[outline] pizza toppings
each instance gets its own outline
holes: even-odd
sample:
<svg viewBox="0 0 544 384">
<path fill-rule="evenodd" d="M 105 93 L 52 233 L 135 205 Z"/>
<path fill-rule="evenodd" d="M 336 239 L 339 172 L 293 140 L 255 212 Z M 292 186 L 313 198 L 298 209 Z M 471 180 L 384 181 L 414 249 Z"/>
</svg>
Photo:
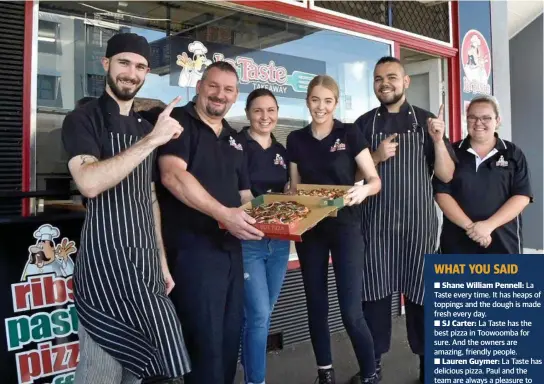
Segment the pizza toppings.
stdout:
<svg viewBox="0 0 544 384">
<path fill-rule="evenodd" d="M 320 197 L 327 198 L 331 200 L 338 198 L 344 197 L 346 191 L 341 189 L 335 188 L 328 189 L 326 188 L 316 188 L 318 189 L 304 190 L 298 190 L 297 193 L 300 196 L 305 196 Z"/>
<path fill-rule="evenodd" d="M 310 209 L 302 204 L 292 201 L 278 201 L 261 205 L 252 208 L 246 209 L 246 212 L 260 224 L 289 224 L 304 219 L 309 214 Z"/>
</svg>

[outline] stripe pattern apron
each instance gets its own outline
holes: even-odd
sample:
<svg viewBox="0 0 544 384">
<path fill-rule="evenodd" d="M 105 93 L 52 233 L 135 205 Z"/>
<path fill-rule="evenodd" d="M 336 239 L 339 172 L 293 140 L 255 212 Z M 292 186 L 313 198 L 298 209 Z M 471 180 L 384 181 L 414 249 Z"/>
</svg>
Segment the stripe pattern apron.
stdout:
<svg viewBox="0 0 544 384">
<path fill-rule="evenodd" d="M 86 220 L 83 227 L 80 248 L 74 272 L 75 302 L 79 319 L 87 332 L 103 349 L 120 362 L 122 366 L 139 377 L 180 377 L 189 371 L 190 364 L 183 338 L 181 326 L 172 303 L 166 294 L 160 259 L 160 253 L 157 247 L 151 197 L 153 153 L 119 184 L 96 197 L 88 200 Z M 122 133 L 116 133 L 107 128 L 102 143 L 103 153 L 109 157 L 114 156 L 135 144 L 141 137 Z"/>
<path fill-rule="evenodd" d="M 363 284 L 363 301 L 375 301 L 388 296 L 395 292 L 404 293 L 410 301 L 423 306 L 424 288 L 423 278 L 424 266 L 424 254 L 437 252 L 438 217 L 433 198 L 432 181 L 424 151 L 425 132 L 418 122 L 413 107 L 409 107 L 415 123 L 404 133 L 399 133 L 397 137 L 398 145 L 396 155 L 378 164 L 378 171 L 382 181 L 382 189 L 379 194 L 369 197 L 363 207 L 363 226 L 366 239 L 366 248 Z M 381 132 L 375 132 L 376 120 L 379 109 L 376 109 L 373 120 L 371 142 L 372 151 L 376 151 L 382 141 L 390 135 Z"/>
</svg>

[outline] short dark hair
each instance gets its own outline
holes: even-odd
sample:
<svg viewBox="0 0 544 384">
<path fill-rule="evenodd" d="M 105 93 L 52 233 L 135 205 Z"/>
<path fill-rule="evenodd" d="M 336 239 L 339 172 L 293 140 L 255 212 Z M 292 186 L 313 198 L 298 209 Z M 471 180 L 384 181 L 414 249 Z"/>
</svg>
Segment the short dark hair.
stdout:
<svg viewBox="0 0 544 384">
<path fill-rule="evenodd" d="M 376 68 L 379 65 L 387 63 L 396 63 L 402 66 L 402 64 L 400 60 L 399 59 L 392 56 L 385 56 L 381 58 L 380 58 L 376 64 Z"/>
<path fill-rule="evenodd" d="M 207 66 L 202 75 L 201 80 L 205 80 L 207 76 L 209 71 L 214 68 L 216 68 L 220 70 L 225 72 L 229 72 L 235 74 L 237 79 L 237 83 L 239 81 L 239 77 L 237 72 L 235 68 L 229 63 L 225 61 L 217 61 Z"/>
<path fill-rule="evenodd" d="M 248 95 L 248 96 L 246 100 L 246 106 L 245 108 L 247 112 L 251 107 L 251 105 L 255 99 L 259 97 L 266 96 L 273 98 L 276 104 L 278 107 L 278 103 L 276 98 L 274 94 L 269 90 L 265 88 L 258 88 L 254 90 Z"/>
</svg>

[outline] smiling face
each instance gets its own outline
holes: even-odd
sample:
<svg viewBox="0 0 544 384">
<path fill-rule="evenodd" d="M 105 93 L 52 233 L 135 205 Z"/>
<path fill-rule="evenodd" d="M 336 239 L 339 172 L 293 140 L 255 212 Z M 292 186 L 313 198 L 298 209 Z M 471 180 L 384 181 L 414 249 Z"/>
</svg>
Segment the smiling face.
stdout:
<svg viewBox="0 0 544 384">
<path fill-rule="evenodd" d="M 209 116 L 215 118 L 222 118 L 227 114 L 231 107 L 236 101 L 238 94 L 236 73 L 225 71 L 218 68 L 210 68 L 205 77 L 197 83 L 197 89 L 198 97 L 196 103 L 199 110 L 204 111 Z"/>
<path fill-rule="evenodd" d="M 393 62 L 387 62 L 376 66 L 374 73 L 374 92 L 379 101 L 384 105 L 391 105 L 404 102 L 405 89 L 409 88 L 409 77 L 405 75 L 404 69 L 399 63 Z"/>
<path fill-rule="evenodd" d="M 267 134 L 273 131 L 276 126 L 278 118 L 278 107 L 274 98 L 270 96 L 259 96 L 252 101 L 251 104 L 246 112 L 247 117 L 250 123 L 250 129 L 259 134 Z"/>
<path fill-rule="evenodd" d="M 322 85 L 315 85 L 312 89 L 307 99 L 307 106 L 312 117 L 312 121 L 318 124 L 331 123 L 333 119 L 337 101 L 336 96 L 332 90 Z"/>
<path fill-rule="evenodd" d="M 483 101 L 484 102 L 476 102 L 471 104 L 467 112 L 467 126 L 469 135 L 474 142 L 480 143 L 484 143 L 494 139 L 495 132 L 500 122 L 500 118 L 497 114 L 495 109 L 491 103 Z"/>
<path fill-rule="evenodd" d="M 119 101 L 129 101 L 133 99 L 144 84 L 146 75 L 149 71 L 147 60 L 143 56 L 133 53 L 127 52 L 115 55 L 110 58 L 104 58 L 102 62 L 104 69 L 107 73 L 107 86 Z"/>
</svg>

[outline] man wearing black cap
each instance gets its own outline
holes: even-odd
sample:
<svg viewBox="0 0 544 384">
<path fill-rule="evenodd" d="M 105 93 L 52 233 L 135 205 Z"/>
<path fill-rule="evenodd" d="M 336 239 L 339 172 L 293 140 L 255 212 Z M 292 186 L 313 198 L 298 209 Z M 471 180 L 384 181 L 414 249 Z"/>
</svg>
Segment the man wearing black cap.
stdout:
<svg viewBox="0 0 544 384">
<path fill-rule="evenodd" d="M 88 199 L 86 216 L 74 273 L 74 299 L 79 320 L 80 358 L 75 377 L 76 384 L 125 384 L 140 383 L 143 378 L 151 378 L 174 382 L 189 371 L 189 362 L 183 339 L 181 326 L 168 295 L 174 284 L 167 266 L 160 230 L 160 215 L 154 196 L 153 171 L 155 149 L 181 134 L 182 128 L 169 114 L 180 99 L 176 98 L 160 115 L 154 128 L 133 111 L 133 99 L 143 84 L 149 69 L 150 47 L 145 39 L 135 34 L 118 34 L 110 39 L 102 63 L 107 75 L 106 89 L 101 97 L 77 108 L 66 116 L 63 125 L 63 142 L 70 159 L 68 167 L 81 193 Z"/>
</svg>

